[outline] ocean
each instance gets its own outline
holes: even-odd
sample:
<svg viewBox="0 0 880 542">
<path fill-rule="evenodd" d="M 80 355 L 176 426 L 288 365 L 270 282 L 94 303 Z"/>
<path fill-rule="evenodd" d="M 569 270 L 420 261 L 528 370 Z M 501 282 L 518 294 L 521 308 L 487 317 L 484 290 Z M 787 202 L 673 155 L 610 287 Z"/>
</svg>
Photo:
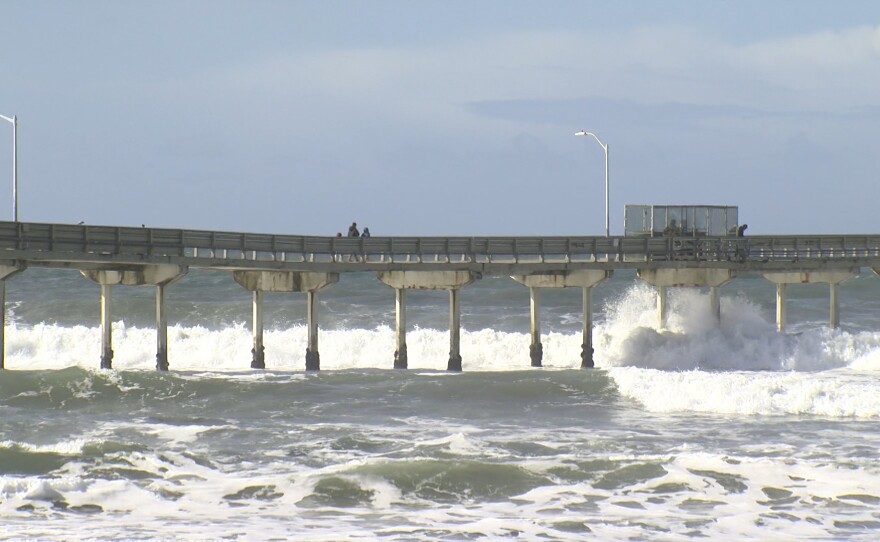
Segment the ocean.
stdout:
<svg viewBox="0 0 880 542">
<path fill-rule="evenodd" d="M 840 286 L 841 328 L 829 329 L 827 285 L 790 285 L 785 333 L 775 331 L 775 286 L 758 275 L 740 276 L 721 288 L 721 326 L 713 325 L 707 289 L 670 289 L 668 326 L 658 329 L 654 289 L 625 270 L 593 288 L 595 369 L 580 369 L 581 290 L 542 290 L 543 369 L 529 367 L 528 289 L 504 277 L 485 277 L 461 291 L 463 373 L 448 373 L 448 297 L 445 292 L 411 291 L 407 297 L 409 370 L 394 370 L 394 292 L 367 273 L 343 274 L 337 284 L 319 294 L 321 372 L 305 373 L 305 295 L 265 294 L 265 370 L 251 370 L 251 296 L 224 271 L 194 270 L 166 290 L 170 372 L 155 372 L 154 288 L 113 287 L 113 370 L 100 370 L 99 287 L 71 270 L 29 269 L 7 280 L 6 369 L 0 376 L 0 539 L 71 540 L 684 540 L 688 539 L 877 540 L 880 530 L 880 280 L 869 270 Z"/>
</svg>

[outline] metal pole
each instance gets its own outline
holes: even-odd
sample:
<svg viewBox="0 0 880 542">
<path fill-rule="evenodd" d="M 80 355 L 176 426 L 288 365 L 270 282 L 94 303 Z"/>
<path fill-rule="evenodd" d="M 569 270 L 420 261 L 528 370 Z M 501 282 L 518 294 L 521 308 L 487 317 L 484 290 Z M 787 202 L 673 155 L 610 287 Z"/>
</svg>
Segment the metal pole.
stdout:
<svg viewBox="0 0 880 542">
<path fill-rule="evenodd" d="M 605 155 L 605 228 L 606 238 L 610 236 L 610 223 L 609 200 L 609 168 L 608 145 L 603 143 L 594 133 L 583 130 L 575 133 L 576 136 L 590 136 L 597 141 L 597 142 L 603 150 Z"/>
<path fill-rule="evenodd" d="M 603 146 L 605 154 L 605 228 L 606 238 L 610 237 L 609 207 L 609 149 L 607 144 Z"/>
<path fill-rule="evenodd" d="M 15 115 L 11 118 L 4 115 L 0 115 L 1 118 L 13 124 L 13 148 L 12 152 L 13 186 L 12 190 L 13 208 L 13 221 L 18 223 L 17 181 L 17 116 Z"/>
</svg>

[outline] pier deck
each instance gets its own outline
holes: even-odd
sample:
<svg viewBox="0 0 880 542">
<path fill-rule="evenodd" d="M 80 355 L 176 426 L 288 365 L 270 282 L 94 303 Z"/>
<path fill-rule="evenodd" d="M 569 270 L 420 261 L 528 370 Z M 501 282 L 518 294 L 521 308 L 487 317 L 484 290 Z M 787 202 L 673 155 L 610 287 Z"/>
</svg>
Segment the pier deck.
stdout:
<svg viewBox="0 0 880 542">
<path fill-rule="evenodd" d="M 152 285 L 156 287 L 157 369 L 168 370 L 167 329 L 164 289 L 195 267 L 230 272 L 234 280 L 253 294 L 253 331 L 252 368 L 265 368 L 263 340 L 263 293 L 268 292 L 306 293 L 308 338 L 306 370 L 320 370 L 316 294 L 337 282 L 340 273 L 375 272 L 377 279 L 395 290 L 396 330 L 394 368 L 406 369 L 406 289 L 436 289 L 449 291 L 450 370 L 461 371 L 459 291 L 484 276 L 509 276 L 529 289 L 530 308 L 531 366 L 540 367 L 543 354 L 539 318 L 540 289 L 580 287 L 583 298 L 582 367 L 593 367 L 591 289 L 618 269 L 635 269 L 638 277 L 657 287 L 658 325 L 665 326 L 667 287 L 709 287 L 712 312 L 720 323 L 719 288 L 743 272 L 759 273 L 777 286 L 777 328 L 782 331 L 786 322 L 785 295 L 787 284 L 820 283 L 829 284 L 829 326 L 839 326 L 838 286 L 867 266 L 880 275 L 880 235 L 776 235 L 735 237 L 690 236 L 398 237 L 349 238 L 136 227 L 0 222 L 0 307 L 5 306 L 5 279 L 32 266 L 75 269 L 101 286 L 101 368 L 112 368 L 111 289 L 113 285 Z M 0 369 L 3 365 L 5 310 L 0 310 Z"/>
</svg>

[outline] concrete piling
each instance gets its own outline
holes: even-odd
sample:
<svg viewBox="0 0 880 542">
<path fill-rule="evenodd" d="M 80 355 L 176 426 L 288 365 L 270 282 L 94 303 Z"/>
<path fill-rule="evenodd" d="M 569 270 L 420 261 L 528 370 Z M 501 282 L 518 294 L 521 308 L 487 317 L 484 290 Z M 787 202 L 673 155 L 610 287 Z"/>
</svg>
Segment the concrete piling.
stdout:
<svg viewBox="0 0 880 542">
<path fill-rule="evenodd" d="M 596 365 L 593 358 L 594 350 L 592 343 L 592 320 L 591 297 L 591 286 L 582 287 L 583 320 L 582 340 L 581 363 L 581 368 L 592 368 Z"/>
<path fill-rule="evenodd" d="M 457 288 L 453 288 L 449 290 L 449 311 L 450 355 L 447 368 L 448 371 L 462 372 L 462 358 L 460 354 L 460 308 Z"/>
<path fill-rule="evenodd" d="M 255 290 L 252 294 L 252 332 L 253 340 L 251 368 L 258 369 L 265 369 L 264 327 L 263 306 L 263 300 L 264 294 L 262 290 Z"/>
<path fill-rule="evenodd" d="M 111 313 L 111 286 L 108 282 L 100 284 L 101 292 L 101 361 L 100 365 L 101 369 L 111 369 L 113 356 L 112 344 Z"/>
<path fill-rule="evenodd" d="M 160 371 L 167 371 L 169 367 L 168 361 L 167 342 L 167 317 L 165 307 L 164 293 L 165 285 L 160 284 L 156 286 L 156 314 L 157 340 L 156 369 Z"/>
<path fill-rule="evenodd" d="M 316 291 L 306 291 L 307 307 L 308 345 L 306 352 L 306 371 L 316 371 L 320 370 L 320 357 L 318 347 L 318 326 L 316 310 Z"/>
<path fill-rule="evenodd" d="M 530 339 L 531 337 L 530 349 L 531 367 L 542 367 L 543 349 L 541 342 L 540 320 L 539 291 L 536 287 L 529 287 L 530 307 Z"/>
<path fill-rule="evenodd" d="M 406 336 L 406 290 L 403 288 L 395 288 L 395 312 L 396 316 L 395 320 L 396 338 L 396 349 L 394 353 L 394 369 L 406 369 L 408 366 Z"/>
</svg>

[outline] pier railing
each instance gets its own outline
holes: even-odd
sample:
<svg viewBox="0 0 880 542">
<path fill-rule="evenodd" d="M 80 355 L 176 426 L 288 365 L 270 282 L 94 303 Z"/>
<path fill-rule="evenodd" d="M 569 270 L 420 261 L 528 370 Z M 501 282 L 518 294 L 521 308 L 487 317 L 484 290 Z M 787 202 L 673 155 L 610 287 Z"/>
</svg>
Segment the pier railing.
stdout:
<svg viewBox="0 0 880 542">
<path fill-rule="evenodd" d="M 0 247 L 6 260 L 139 263 L 166 261 L 190 265 L 258 267 L 261 262 L 319 264 L 329 264 L 342 270 L 425 264 L 439 265 L 488 264 L 613 264 L 617 267 L 632 267 L 645 262 L 662 265 L 714 264 L 733 266 L 774 262 L 843 262 L 870 265 L 880 265 L 880 235 L 810 235 L 727 237 L 617 237 L 591 236 L 505 237 L 386 237 L 352 238 L 133 227 L 0 222 Z"/>
</svg>

